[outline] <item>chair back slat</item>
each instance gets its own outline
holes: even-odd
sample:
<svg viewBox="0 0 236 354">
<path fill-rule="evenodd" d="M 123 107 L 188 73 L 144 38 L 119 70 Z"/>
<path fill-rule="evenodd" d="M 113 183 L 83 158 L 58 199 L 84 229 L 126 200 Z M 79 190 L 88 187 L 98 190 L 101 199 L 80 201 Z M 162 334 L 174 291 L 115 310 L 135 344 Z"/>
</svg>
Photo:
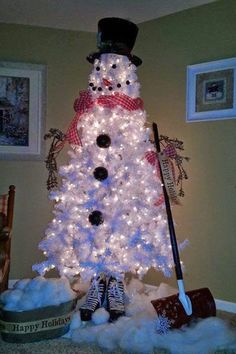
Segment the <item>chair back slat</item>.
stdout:
<svg viewBox="0 0 236 354">
<path fill-rule="evenodd" d="M 7 205 L 8 195 L 6 194 L 2 195 L 0 195 L 0 213 L 5 214 L 3 215 L 7 215 Z"/>
<path fill-rule="evenodd" d="M 0 195 L 0 214 L 2 221 L 2 225 L 0 225 L 0 293 L 8 289 L 9 274 L 10 270 L 11 252 L 11 240 L 13 220 L 14 205 L 15 191 L 15 186 L 11 185 L 9 188 L 8 194 Z"/>
<path fill-rule="evenodd" d="M 8 198 L 7 215 L 7 226 L 11 228 L 12 228 L 13 222 L 14 203 L 15 195 L 15 186 L 13 185 L 12 184 L 9 188 Z"/>
</svg>

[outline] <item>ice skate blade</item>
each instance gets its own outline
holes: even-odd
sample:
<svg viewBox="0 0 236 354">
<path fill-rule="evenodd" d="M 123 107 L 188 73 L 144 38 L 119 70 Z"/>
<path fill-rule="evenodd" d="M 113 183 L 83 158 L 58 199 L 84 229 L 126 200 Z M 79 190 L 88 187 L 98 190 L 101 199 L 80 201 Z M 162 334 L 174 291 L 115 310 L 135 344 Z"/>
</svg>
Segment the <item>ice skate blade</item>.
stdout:
<svg viewBox="0 0 236 354">
<path fill-rule="evenodd" d="M 90 310 L 86 309 L 80 309 L 80 313 L 81 321 L 84 322 L 90 321 L 92 318 L 92 313 L 94 313 Z"/>
<path fill-rule="evenodd" d="M 110 311 L 110 315 L 109 322 L 115 322 L 119 317 L 124 316 L 125 316 L 125 312 L 118 311 L 114 310 L 115 311 Z"/>
</svg>

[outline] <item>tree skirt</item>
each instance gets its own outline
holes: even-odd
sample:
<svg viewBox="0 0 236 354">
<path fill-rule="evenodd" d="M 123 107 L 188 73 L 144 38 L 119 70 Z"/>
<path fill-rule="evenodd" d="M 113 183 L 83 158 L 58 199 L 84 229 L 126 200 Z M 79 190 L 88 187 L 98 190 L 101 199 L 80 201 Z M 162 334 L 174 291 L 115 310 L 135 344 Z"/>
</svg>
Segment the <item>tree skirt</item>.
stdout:
<svg viewBox="0 0 236 354">
<path fill-rule="evenodd" d="M 81 323 L 80 318 L 79 311 L 75 313 L 71 325 L 71 331 L 65 336 L 80 345 L 86 344 L 116 353 L 124 352 L 129 353 L 160 353 L 183 354 L 206 354 L 218 352 L 223 353 L 220 349 L 230 353 L 236 353 L 236 331 L 231 328 L 227 322 L 217 317 L 212 317 L 197 320 L 189 326 L 184 326 L 180 329 L 174 330 L 170 330 L 165 334 L 158 334 L 157 327 L 157 315 L 150 301 L 154 299 L 165 297 L 178 292 L 174 289 L 163 283 L 158 287 L 153 287 L 147 286 L 134 279 L 127 287 L 127 296 L 128 302 L 126 308 L 126 316 L 120 317 L 116 322 L 112 323 L 107 322 L 108 317 L 105 308 L 98 309 L 94 314 L 92 321 Z M 83 299 L 79 302 L 82 303 Z"/>
</svg>

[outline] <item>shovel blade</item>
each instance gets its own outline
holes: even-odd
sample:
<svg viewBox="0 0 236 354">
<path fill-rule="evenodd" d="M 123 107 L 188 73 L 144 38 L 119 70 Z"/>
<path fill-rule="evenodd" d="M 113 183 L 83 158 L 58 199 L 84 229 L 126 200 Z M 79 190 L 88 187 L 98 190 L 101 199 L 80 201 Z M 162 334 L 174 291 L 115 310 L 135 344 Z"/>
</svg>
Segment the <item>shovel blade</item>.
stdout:
<svg viewBox="0 0 236 354">
<path fill-rule="evenodd" d="M 188 324 L 192 320 L 198 318 L 205 318 L 209 317 L 216 316 L 216 307 L 214 299 L 209 289 L 207 288 L 198 289 L 186 292 L 192 304 L 192 313 L 189 317 L 185 312 L 184 308 L 179 299 L 179 295 L 178 294 L 155 300 L 152 300 L 151 302 L 155 309 L 157 313 L 158 317 L 163 317 L 167 319 L 170 326 L 170 328 L 179 328 L 183 325 Z"/>
</svg>

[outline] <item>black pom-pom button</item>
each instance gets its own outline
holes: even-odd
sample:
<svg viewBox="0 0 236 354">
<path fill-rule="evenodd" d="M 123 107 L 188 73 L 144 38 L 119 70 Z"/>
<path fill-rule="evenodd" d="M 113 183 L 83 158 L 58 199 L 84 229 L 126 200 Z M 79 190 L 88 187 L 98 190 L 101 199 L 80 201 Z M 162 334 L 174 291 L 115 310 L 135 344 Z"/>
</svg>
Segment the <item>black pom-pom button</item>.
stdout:
<svg viewBox="0 0 236 354">
<path fill-rule="evenodd" d="M 96 225 L 97 226 L 103 223 L 104 221 L 102 213 L 98 210 L 96 210 L 92 212 L 89 216 L 89 221 L 92 225 Z"/>
<path fill-rule="evenodd" d="M 98 136 L 96 140 L 97 144 L 100 148 L 107 148 L 109 147 L 111 143 L 111 139 L 110 139 L 109 135 L 105 134 L 102 134 Z"/>
<path fill-rule="evenodd" d="M 101 166 L 102 167 L 98 166 L 100 167 L 95 168 L 94 173 L 93 171 L 94 176 L 97 180 L 101 181 L 105 180 L 108 176 L 108 172 L 106 168 Z"/>
</svg>

